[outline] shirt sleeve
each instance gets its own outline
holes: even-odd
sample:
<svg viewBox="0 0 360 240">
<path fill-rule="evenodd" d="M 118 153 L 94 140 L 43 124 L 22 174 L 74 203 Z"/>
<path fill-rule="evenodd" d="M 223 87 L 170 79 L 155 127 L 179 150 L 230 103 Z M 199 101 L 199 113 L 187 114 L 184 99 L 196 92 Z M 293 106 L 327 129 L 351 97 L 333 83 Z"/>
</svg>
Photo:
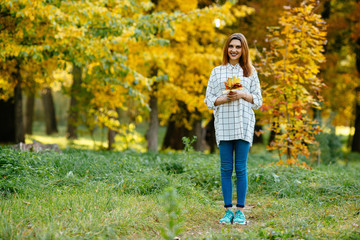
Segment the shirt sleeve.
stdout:
<svg viewBox="0 0 360 240">
<path fill-rule="evenodd" d="M 217 109 L 217 106 L 214 105 L 215 102 L 218 97 L 217 95 L 218 91 L 218 87 L 215 70 L 214 68 L 211 73 L 209 81 L 207 86 L 205 99 L 204 101 L 208 108 L 208 109 L 213 110 Z"/>
<path fill-rule="evenodd" d="M 263 102 L 261 91 L 260 82 L 257 73 L 257 72 L 254 67 L 253 69 L 253 73 L 251 77 L 252 79 L 250 89 L 250 94 L 252 94 L 253 98 L 253 102 L 252 107 L 253 109 L 257 109 L 261 107 Z"/>
</svg>

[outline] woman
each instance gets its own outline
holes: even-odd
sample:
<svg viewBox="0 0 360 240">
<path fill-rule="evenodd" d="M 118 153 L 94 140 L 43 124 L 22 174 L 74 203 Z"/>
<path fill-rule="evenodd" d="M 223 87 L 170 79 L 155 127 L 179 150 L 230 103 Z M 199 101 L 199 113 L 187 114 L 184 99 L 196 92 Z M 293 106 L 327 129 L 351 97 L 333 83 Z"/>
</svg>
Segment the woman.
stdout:
<svg viewBox="0 0 360 240">
<path fill-rule="evenodd" d="M 242 224 L 246 224 L 245 216 L 243 212 L 247 189 L 247 158 L 250 147 L 252 145 L 255 122 L 255 117 L 253 109 L 258 109 L 262 104 L 262 98 L 260 84 L 255 68 L 251 64 L 248 45 L 246 39 L 242 33 L 233 33 L 226 41 L 223 52 L 223 60 L 222 65 L 215 67 L 212 71 L 208 84 L 206 93 L 205 102 L 209 109 L 214 111 L 215 123 L 214 121 L 216 140 L 220 151 L 221 169 L 221 183 L 224 202 L 224 206 L 226 209 L 225 216 L 220 219 L 220 223 L 227 224 L 233 223 Z M 236 210 L 235 215 L 231 210 L 232 206 L 232 178 L 234 157 L 232 156 L 235 151 L 235 167 L 236 177 L 237 199 Z M 224 94 L 225 87 L 225 83 L 229 78 L 239 79 L 243 89 L 230 91 Z"/>
</svg>

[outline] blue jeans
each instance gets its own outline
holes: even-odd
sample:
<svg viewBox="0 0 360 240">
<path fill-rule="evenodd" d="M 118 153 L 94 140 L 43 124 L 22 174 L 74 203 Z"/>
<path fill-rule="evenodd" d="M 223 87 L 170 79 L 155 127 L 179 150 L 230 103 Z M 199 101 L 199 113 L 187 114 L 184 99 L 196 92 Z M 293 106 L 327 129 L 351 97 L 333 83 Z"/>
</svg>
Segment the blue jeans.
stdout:
<svg viewBox="0 0 360 240">
<path fill-rule="evenodd" d="M 221 174 L 221 183 L 224 201 L 224 207 L 232 207 L 232 179 L 234 160 L 233 154 L 235 151 L 235 167 L 236 177 L 237 199 L 237 207 L 243 208 L 245 204 L 245 200 L 247 191 L 247 159 L 250 146 L 249 142 L 242 140 L 232 140 L 230 141 L 220 141 L 219 148 L 220 152 L 221 168 L 220 166 Z"/>
</svg>

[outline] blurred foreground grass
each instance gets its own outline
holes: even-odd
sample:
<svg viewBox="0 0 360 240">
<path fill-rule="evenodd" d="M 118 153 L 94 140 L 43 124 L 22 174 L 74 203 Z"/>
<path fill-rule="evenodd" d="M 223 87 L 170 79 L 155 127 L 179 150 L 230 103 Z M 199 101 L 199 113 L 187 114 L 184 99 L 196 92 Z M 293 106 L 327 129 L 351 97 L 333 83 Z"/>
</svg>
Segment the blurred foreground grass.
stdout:
<svg viewBox="0 0 360 240">
<path fill-rule="evenodd" d="M 270 163 L 276 161 L 272 155 L 261 148 L 253 149 L 248 162 L 248 173 L 249 185 L 245 213 L 250 223 L 246 226 L 222 226 L 217 223 L 224 212 L 219 177 L 219 156 L 196 153 L 161 153 L 157 154 L 128 152 L 114 152 L 73 149 L 65 149 L 61 154 L 49 152 L 43 153 L 19 152 L 2 146 L 0 154 L 0 239 L 131 239 L 157 239 L 171 235 L 170 225 L 180 227 L 180 239 L 360 239 L 360 192 L 359 161 L 349 162 L 347 166 L 339 164 L 324 165 L 308 170 L 302 168 L 278 166 Z M 180 210 L 176 213 L 168 209 L 166 199 L 170 196 L 176 196 L 177 201 L 172 201 L 172 208 Z M 177 195 L 171 195 L 170 187 Z"/>
</svg>

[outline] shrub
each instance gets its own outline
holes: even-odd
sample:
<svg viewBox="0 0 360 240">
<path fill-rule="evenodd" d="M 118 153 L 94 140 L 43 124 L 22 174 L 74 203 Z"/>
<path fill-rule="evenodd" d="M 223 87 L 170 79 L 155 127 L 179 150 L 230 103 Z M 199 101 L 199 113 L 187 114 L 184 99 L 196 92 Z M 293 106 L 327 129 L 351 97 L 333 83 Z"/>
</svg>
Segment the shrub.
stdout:
<svg viewBox="0 0 360 240">
<path fill-rule="evenodd" d="M 320 154 L 321 162 L 327 164 L 334 163 L 338 160 L 343 158 L 343 153 L 341 149 L 342 145 L 341 140 L 335 133 L 336 132 L 332 131 L 329 133 L 325 133 L 323 132 L 317 135 L 316 134 L 316 139 L 319 143 L 321 155 Z"/>
</svg>

